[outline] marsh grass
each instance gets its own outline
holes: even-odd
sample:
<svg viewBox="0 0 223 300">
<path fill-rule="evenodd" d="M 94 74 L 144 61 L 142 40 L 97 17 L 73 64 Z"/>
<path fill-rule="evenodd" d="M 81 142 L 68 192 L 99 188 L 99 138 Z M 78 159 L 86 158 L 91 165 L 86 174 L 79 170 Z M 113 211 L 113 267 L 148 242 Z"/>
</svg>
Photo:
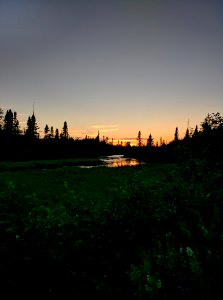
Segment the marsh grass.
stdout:
<svg viewBox="0 0 223 300">
<path fill-rule="evenodd" d="M 222 219 L 223 199 L 222 172 L 219 167 L 210 168 L 206 163 L 197 163 L 192 166 L 188 164 L 182 167 L 166 164 L 150 164 L 133 167 L 83 169 L 72 167 L 43 170 L 36 168 L 13 169 L 9 166 L 1 174 L 0 201 L 1 261 L 2 293 L 6 292 L 9 297 L 15 294 L 31 298 L 36 297 L 74 299 L 83 299 L 94 296 L 98 299 L 114 299 L 118 298 L 139 299 L 188 299 L 195 296 L 199 299 L 212 299 L 214 291 L 221 295 L 221 278 L 217 275 L 223 266 L 223 250 Z"/>
</svg>

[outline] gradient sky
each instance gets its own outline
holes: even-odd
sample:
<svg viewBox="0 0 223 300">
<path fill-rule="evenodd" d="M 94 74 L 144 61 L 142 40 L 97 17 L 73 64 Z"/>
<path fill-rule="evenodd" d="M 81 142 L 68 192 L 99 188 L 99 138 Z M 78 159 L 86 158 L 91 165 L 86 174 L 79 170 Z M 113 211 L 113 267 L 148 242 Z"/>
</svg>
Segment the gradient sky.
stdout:
<svg viewBox="0 0 223 300">
<path fill-rule="evenodd" d="M 64 121 L 67 120 L 70 135 L 76 137 L 95 134 L 99 128 L 101 135 L 120 139 L 135 137 L 140 129 L 143 137 L 147 138 L 150 132 L 155 139 L 159 140 L 161 136 L 167 141 L 173 138 L 175 127 L 179 127 L 180 136 L 184 134 L 189 119 L 193 128 L 202 121 L 207 113 L 223 111 L 223 1 L 219 0 L 58 0 L 0 0 L 0 107 L 18 112 L 21 128 L 25 127 L 28 115 L 32 115 L 33 103 L 35 103 L 35 112 L 40 130 L 43 131 L 45 124 L 61 130 Z"/>
</svg>

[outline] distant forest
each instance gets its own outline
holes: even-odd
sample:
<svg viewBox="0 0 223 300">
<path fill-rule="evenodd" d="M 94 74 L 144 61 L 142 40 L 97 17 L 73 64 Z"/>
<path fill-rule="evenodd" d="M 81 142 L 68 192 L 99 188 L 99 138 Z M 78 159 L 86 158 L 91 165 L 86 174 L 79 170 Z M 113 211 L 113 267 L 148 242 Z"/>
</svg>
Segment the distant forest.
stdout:
<svg viewBox="0 0 223 300">
<path fill-rule="evenodd" d="M 214 159 L 221 159 L 223 155 L 223 117 L 219 112 L 215 113 L 208 113 L 199 127 L 197 125 L 195 129 L 187 128 L 183 138 L 179 139 L 178 126 L 175 130 L 172 141 L 168 143 L 161 140 L 159 144 L 154 142 L 152 134 L 149 135 L 145 146 L 142 141 L 141 131 L 138 132 L 137 138 L 137 146 L 133 146 L 128 142 L 115 145 L 106 137 L 100 138 L 99 131 L 95 138 L 91 138 L 87 136 L 83 139 L 75 139 L 70 137 L 67 123 L 65 120 L 61 132 L 56 128 L 47 124 L 44 129 L 44 136 L 40 139 L 39 129 L 34 112 L 27 120 L 26 128 L 21 130 L 17 116 L 17 113 L 9 109 L 4 112 L 0 107 L 0 160 L 20 160 L 43 159 L 54 159 L 80 157 L 95 157 L 100 155 L 119 154 L 146 159 L 151 161 L 170 162 L 187 160 L 191 157 Z"/>
</svg>

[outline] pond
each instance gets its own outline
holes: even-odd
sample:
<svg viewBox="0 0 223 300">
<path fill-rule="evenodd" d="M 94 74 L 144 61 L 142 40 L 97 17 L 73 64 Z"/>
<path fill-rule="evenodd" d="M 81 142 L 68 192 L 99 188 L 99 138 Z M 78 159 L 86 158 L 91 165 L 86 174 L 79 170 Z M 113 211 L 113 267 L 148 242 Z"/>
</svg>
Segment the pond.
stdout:
<svg viewBox="0 0 223 300">
<path fill-rule="evenodd" d="M 108 155 L 110 156 L 105 156 L 99 157 L 99 159 L 101 162 L 101 164 L 94 166 L 80 166 L 78 167 L 85 168 L 89 168 L 101 166 L 110 167 L 118 167 L 131 166 L 135 166 L 141 164 L 137 159 L 133 158 L 125 158 L 124 155 Z"/>
<path fill-rule="evenodd" d="M 125 158 L 124 155 L 111 155 L 109 156 L 101 157 L 100 159 L 103 163 L 104 166 L 109 167 L 118 167 L 131 166 L 135 166 L 141 163 L 136 159 L 132 158 Z"/>
</svg>

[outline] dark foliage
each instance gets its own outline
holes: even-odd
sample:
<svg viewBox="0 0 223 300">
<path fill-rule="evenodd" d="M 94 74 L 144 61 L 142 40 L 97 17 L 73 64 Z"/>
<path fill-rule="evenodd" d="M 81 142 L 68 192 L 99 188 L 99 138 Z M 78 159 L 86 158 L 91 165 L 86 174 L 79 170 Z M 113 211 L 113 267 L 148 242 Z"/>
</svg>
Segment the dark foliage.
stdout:
<svg viewBox="0 0 223 300">
<path fill-rule="evenodd" d="M 176 128 L 173 141 L 168 144 L 162 142 L 160 146 L 155 147 L 151 133 L 147 141 L 147 146 L 143 146 L 141 132 L 140 130 L 137 137 L 138 147 L 131 147 L 130 144 L 113 146 L 115 145 L 108 143 L 108 137 L 101 140 L 99 134 L 94 138 L 86 138 L 82 140 L 70 138 L 68 131 L 68 125 L 65 120 L 61 133 L 56 129 L 54 134 L 53 126 L 45 126 L 43 139 L 39 138 L 39 130 L 36 119 L 35 114 L 28 118 L 27 123 L 27 127 L 23 135 L 19 126 L 16 112 L 13 113 L 10 109 L 6 111 L 5 117 L 3 119 L 3 112 L 0 108 L 0 143 L 3 147 L 0 147 L 0 160 L 13 160 L 69 158 L 80 156 L 90 156 L 94 157 L 99 155 L 122 154 L 153 162 L 176 162 L 188 160 L 192 157 L 197 157 L 197 159 L 206 159 L 213 160 L 222 158 L 223 148 L 223 117 L 218 113 L 208 114 L 201 124 L 200 132 L 197 125 L 194 131 L 186 130 L 185 136 L 181 141 L 179 138 L 178 126 Z"/>
</svg>

